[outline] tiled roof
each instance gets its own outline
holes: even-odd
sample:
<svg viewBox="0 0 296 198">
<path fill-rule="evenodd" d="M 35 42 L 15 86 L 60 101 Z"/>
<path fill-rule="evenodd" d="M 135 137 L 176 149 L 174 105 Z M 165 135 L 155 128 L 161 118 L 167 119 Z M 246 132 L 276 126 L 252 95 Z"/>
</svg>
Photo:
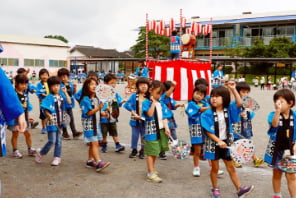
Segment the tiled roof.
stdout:
<svg viewBox="0 0 296 198">
<path fill-rule="evenodd" d="M 84 46 L 78 45 L 76 46 L 70 50 L 70 54 L 71 53 L 76 50 L 83 54 L 87 57 L 107 58 L 129 58 L 132 56 L 130 56 L 125 53 L 118 52 L 116 49 L 108 49 L 96 48 L 92 46 Z"/>
</svg>

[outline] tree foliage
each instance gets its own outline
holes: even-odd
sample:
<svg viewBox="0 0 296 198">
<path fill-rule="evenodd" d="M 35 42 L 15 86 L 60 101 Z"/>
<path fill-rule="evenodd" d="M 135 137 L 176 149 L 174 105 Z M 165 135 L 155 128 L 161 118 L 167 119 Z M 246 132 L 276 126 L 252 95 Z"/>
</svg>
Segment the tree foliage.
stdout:
<svg viewBox="0 0 296 198">
<path fill-rule="evenodd" d="M 158 35 L 153 32 L 155 31 L 149 31 L 148 34 L 148 53 L 149 57 L 157 58 L 164 57 L 168 57 L 170 52 L 170 50 L 169 37 Z M 140 30 L 138 36 L 137 43 L 133 46 L 131 48 L 134 53 L 136 58 L 145 58 L 146 40 L 146 31 L 145 27 L 140 27 Z"/>
<path fill-rule="evenodd" d="M 63 41 L 64 43 L 68 43 L 68 40 L 64 37 L 60 35 L 47 35 L 45 36 L 44 37 L 44 38 L 48 38 L 57 39 Z"/>
</svg>

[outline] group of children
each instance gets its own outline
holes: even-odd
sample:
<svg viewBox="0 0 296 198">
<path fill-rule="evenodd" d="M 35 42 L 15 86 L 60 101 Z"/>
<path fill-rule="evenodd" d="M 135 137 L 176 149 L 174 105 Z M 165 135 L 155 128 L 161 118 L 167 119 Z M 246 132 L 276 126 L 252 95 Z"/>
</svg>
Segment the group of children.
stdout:
<svg viewBox="0 0 296 198">
<path fill-rule="evenodd" d="M 42 133 L 48 133 L 48 142 L 40 149 L 33 149 L 29 129 L 25 133 L 29 155 L 35 155 L 35 161 L 40 164 L 43 156 L 47 154 L 52 146 L 55 145 L 54 154 L 52 165 L 56 166 L 61 163 L 62 135 L 67 138 L 66 123 L 69 119 L 74 139 L 78 137 L 83 133 L 76 132 L 75 128 L 72 110 L 76 99 L 80 106 L 84 140 L 89 145 L 88 156 L 85 167 L 94 167 L 97 172 L 109 166 L 110 162 L 102 161 L 99 152 L 99 145 L 102 152 L 107 152 L 107 132 L 113 137 L 116 152 L 124 151 L 125 147 L 121 145 L 118 138 L 117 125 L 119 109 L 122 106 L 131 113 L 130 123 L 131 127 L 131 145 L 132 151 L 128 157 L 135 158 L 138 153 L 138 140 L 141 139 L 141 146 L 139 152 L 139 158 L 144 159 L 146 154 L 147 174 L 147 180 L 158 183 L 162 181 L 155 167 L 156 158 L 166 159 L 165 151 L 169 150 L 168 143 L 170 139 L 177 140 L 176 130 L 177 125 L 172 111 L 179 107 L 185 107 L 185 104 L 178 103 L 170 97 L 177 83 L 171 81 L 163 82 L 155 80 L 151 82 L 146 78 L 139 77 L 136 83 L 137 91 L 126 101 L 117 93 L 112 104 L 104 103 L 97 98 L 95 91 L 98 84 L 97 74 L 90 72 L 81 89 L 76 93 L 75 86 L 69 82 L 69 72 L 65 69 L 60 69 L 57 76 L 50 76 L 47 70 L 43 69 L 38 73 L 41 81 L 37 86 L 36 92 L 40 100 L 40 117 L 42 121 Z M 212 186 L 211 196 L 217 198 L 221 197 L 218 185 L 217 174 L 223 174 L 219 168 L 219 160 L 222 159 L 237 191 L 238 197 L 244 197 L 253 190 L 254 186 L 242 186 L 235 168 L 235 164 L 229 154 L 228 147 L 234 139 L 239 139 L 242 135 L 248 138 L 252 137 L 250 120 L 255 116 L 242 107 L 242 97 L 250 93 L 250 86 L 244 82 L 237 83 L 228 81 L 226 86 L 215 87 L 207 96 L 208 83 L 203 79 L 198 79 L 192 92 L 192 98 L 185 109 L 188 116 L 189 134 L 194 153 L 193 158 L 193 176 L 200 176 L 199 160 L 201 155 L 208 160 L 211 168 L 210 177 Z M 282 171 L 277 167 L 277 162 L 283 158 L 283 150 L 290 149 L 292 155 L 296 150 L 295 142 L 296 138 L 295 118 L 296 114 L 291 108 L 295 105 L 295 96 L 289 89 L 281 89 L 274 94 L 275 112 L 270 113 L 268 120 L 271 126 L 268 132 L 270 136 L 270 142 L 264 160 L 273 167 L 273 185 L 275 198 L 281 197 L 280 191 Z M 30 104 L 27 92 L 29 79 L 24 74 L 20 74 L 15 77 L 15 89 L 24 109 L 27 121 L 29 121 Z M 296 197 L 295 182 L 295 174 L 285 172 L 288 183 L 288 187 L 291 197 Z M 15 127 L 18 123 L 12 123 L 8 128 L 13 131 L 12 142 L 13 152 L 20 157 L 21 155 L 17 149 L 17 140 L 18 132 Z M 109 74 L 104 77 L 104 83 L 116 87 L 116 76 Z M 239 122 L 244 126 L 244 122 L 248 122 L 247 128 L 242 127 L 240 132 L 233 132 L 233 125 Z M 254 155 L 254 167 L 262 164 L 263 160 L 258 158 Z"/>
</svg>

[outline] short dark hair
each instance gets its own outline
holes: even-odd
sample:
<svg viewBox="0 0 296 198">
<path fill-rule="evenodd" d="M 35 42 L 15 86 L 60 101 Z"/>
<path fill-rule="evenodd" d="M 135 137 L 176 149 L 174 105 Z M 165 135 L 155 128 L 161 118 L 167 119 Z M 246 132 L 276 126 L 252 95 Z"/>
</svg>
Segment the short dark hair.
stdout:
<svg viewBox="0 0 296 198">
<path fill-rule="evenodd" d="M 165 90 L 166 91 L 170 89 L 173 83 L 171 82 L 173 81 L 167 81 L 163 82 L 163 83 Z"/>
<path fill-rule="evenodd" d="M 200 92 L 204 94 L 205 95 L 206 95 L 207 89 L 207 87 L 205 85 L 201 84 L 198 85 L 194 88 L 193 93 L 196 92 Z"/>
<path fill-rule="evenodd" d="M 246 82 L 238 82 L 236 85 L 236 89 L 238 93 L 242 90 L 246 90 L 250 92 L 251 90 L 250 85 Z"/>
<path fill-rule="evenodd" d="M 200 78 L 196 80 L 195 83 L 195 87 L 198 85 L 202 84 L 206 86 L 207 88 L 209 85 L 209 84 L 207 80 L 203 78 Z"/>
<path fill-rule="evenodd" d="M 217 87 L 213 89 L 212 90 L 210 96 L 211 97 L 217 96 L 221 96 L 223 101 L 223 107 L 228 107 L 229 105 L 231 100 L 230 93 L 227 88 L 223 87 L 224 86 L 220 86 L 218 87 Z"/>
<path fill-rule="evenodd" d="M 62 69 L 59 69 L 57 74 L 59 78 L 60 77 L 66 75 L 69 77 L 70 75 L 70 71 L 69 70 L 65 68 L 60 68 Z"/>
<path fill-rule="evenodd" d="M 285 89 L 281 89 L 276 92 L 273 97 L 273 101 L 276 102 L 280 96 L 281 97 L 283 98 L 288 102 L 286 103 L 290 103 L 292 100 L 292 106 L 291 106 L 292 108 L 295 104 L 295 96 L 293 92 L 289 89 L 283 88 Z"/>
<path fill-rule="evenodd" d="M 177 31 L 175 30 L 172 31 L 172 36 L 176 36 L 177 35 Z"/>
<path fill-rule="evenodd" d="M 22 74 L 26 72 L 26 69 L 24 68 L 20 68 L 18 69 L 17 70 L 17 74 Z"/>
<path fill-rule="evenodd" d="M 55 76 L 50 76 L 52 77 L 49 77 L 47 82 L 48 84 L 49 90 L 51 86 L 58 84 L 60 84 L 60 80 L 59 77 Z"/>
<path fill-rule="evenodd" d="M 114 79 L 116 80 L 117 79 L 116 75 L 110 73 L 108 74 L 104 77 L 104 82 L 107 83 Z"/>
<path fill-rule="evenodd" d="M 150 81 L 147 79 L 149 78 L 139 77 L 136 82 L 137 93 L 139 93 L 139 84 L 147 84 L 149 89 L 150 85 Z"/>
<path fill-rule="evenodd" d="M 148 88 L 151 88 L 153 90 L 159 88 L 161 89 L 159 90 L 163 93 L 165 90 L 163 83 L 158 80 L 154 80 L 150 83 L 150 87 Z M 147 98 L 150 98 L 150 93 L 148 91 L 147 95 Z"/>
<path fill-rule="evenodd" d="M 15 76 L 15 84 L 24 83 L 28 83 L 29 81 L 28 77 L 26 75 L 22 74 L 19 74 Z"/>
<path fill-rule="evenodd" d="M 47 69 L 44 68 L 40 70 L 39 73 L 39 79 L 40 77 L 40 76 L 44 74 L 45 73 L 47 73 L 49 77 L 49 73 Z"/>
</svg>

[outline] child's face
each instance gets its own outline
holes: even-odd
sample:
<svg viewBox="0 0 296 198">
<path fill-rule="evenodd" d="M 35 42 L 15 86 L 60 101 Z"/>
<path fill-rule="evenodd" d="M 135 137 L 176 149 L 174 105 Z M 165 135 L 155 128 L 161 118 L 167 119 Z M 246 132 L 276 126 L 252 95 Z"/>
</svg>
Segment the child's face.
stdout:
<svg viewBox="0 0 296 198">
<path fill-rule="evenodd" d="M 48 78 L 49 77 L 47 73 L 44 73 L 40 75 L 40 80 L 43 82 L 47 82 Z"/>
<path fill-rule="evenodd" d="M 193 94 L 193 100 L 197 102 L 202 101 L 200 100 L 204 99 L 204 94 L 203 93 L 199 91 L 195 91 Z"/>
<path fill-rule="evenodd" d="M 154 88 L 152 89 L 151 87 L 150 91 L 150 95 L 153 96 L 153 97 L 155 100 L 159 100 L 161 96 L 161 94 L 164 92 L 162 92 L 160 87 L 156 88 Z"/>
<path fill-rule="evenodd" d="M 140 93 L 146 93 L 148 90 L 148 85 L 145 83 L 141 83 L 137 86 L 140 86 L 138 88 Z"/>
<path fill-rule="evenodd" d="M 280 96 L 277 100 L 276 103 L 279 102 L 281 106 L 280 111 L 282 113 L 289 112 L 293 104 L 292 100 L 289 104 L 286 100 L 286 99 Z"/>
<path fill-rule="evenodd" d="M 241 97 L 246 96 L 248 96 L 250 92 L 248 91 L 250 90 L 243 89 L 241 90 L 240 90 L 239 94 Z"/>
<path fill-rule="evenodd" d="M 223 100 L 222 96 L 211 96 L 210 101 L 211 105 L 216 108 L 220 108 L 223 107 Z"/>
<path fill-rule="evenodd" d="M 68 75 L 64 75 L 60 76 L 60 78 L 61 82 L 62 80 L 62 83 L 68 83 L 69 79 Z"/>
<path fill-rule="evenodd" d="M 97 86 L 97 83 L 96 82 L 92 80 L 88 86 L 89 92 L 93 94 L 93 92 L 94 94 Z"/>
<path fill-rule="evenodd" d="M 54 95 L 59 93 L 60 88 L 60 84 L 53 84 L 55 85 L 51 85 L 50 89 L 52 94 L 54 94 Z"/>
<path fill-rule="evenodd" d="M 28 85 L 27 83 L 17 83 L 16 85 L 16 89 L 19 91 L 23 91 L 27 89 Z"/>
<path fill-rule="evenodd" d="M 117 80 L 115 79 L 114 79 L 110 80 L 110 81 L 105 84 L 107 84 L 113 87 L 114 89 L 116 86 Z"/>
</svg>

